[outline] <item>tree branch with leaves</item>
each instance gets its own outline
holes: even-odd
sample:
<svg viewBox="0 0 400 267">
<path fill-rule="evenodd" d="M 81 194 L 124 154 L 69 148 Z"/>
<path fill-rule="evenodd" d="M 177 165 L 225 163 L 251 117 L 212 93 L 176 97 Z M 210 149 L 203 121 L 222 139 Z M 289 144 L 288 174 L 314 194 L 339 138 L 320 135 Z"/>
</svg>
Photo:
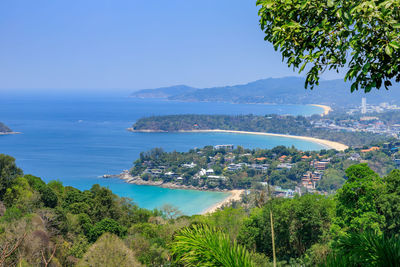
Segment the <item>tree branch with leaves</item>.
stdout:
<svg viewBox="0 0 400 267">
<path fill-rule="evenodd" d="M 260 23 L 261 27 L 265 34 L 265 40 L 271 42 L 276 50 L 280 51 L 288 66 L 297 69 L 301 72 L 309 65 L 305 86 L 312 88 L 318 84 L 321 74 L 326 70 L 334 70 L 338 72 L 342 68 L 348 68 L 344 79 L 352 81 L 351 91 L 361 89 L 369 93 L 373 87 L 379 89 L 383 86 L 387 89 L 392 85 L 392 81 L 400 82 L 400 0 L 363 0 L 359 1 L 339 0 L 258 0 Z"/>
</svg>

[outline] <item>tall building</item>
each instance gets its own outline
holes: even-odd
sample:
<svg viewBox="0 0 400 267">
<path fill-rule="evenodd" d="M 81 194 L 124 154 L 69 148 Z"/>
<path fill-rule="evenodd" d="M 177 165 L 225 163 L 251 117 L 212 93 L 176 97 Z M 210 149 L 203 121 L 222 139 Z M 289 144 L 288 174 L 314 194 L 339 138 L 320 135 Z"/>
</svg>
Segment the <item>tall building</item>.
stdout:
<svg viewBox="0 0 400 267">
<path fill-rule="evenodd" d="M 361 113 L 364 114 L 367 112 L 367 108 L 366 99 L 365 97 L 362 98 L 361 107 Z"/>
</svg>

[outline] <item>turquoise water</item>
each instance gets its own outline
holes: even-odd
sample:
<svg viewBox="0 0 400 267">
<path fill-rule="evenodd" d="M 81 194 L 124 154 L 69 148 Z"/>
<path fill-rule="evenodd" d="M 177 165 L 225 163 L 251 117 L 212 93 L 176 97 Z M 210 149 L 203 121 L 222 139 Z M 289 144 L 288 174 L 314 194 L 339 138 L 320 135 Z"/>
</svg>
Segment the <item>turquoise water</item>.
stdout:
<svg viewBox="0 0 400 267">
<path fill-rule="evenodd" d="M 10 154 L 17 159 L 17 163 L 24 171 L 41 177 L 46 181 L 57 179 L 68 185 L 86 190 L 96 183 L 107 186 L 119 195 L 132 198 L 139 206 L 151 209 L 168 203 L 178 207 L 186 214 L 196 214 L 226 197 L 226 193 L 166 189 L 157 187 L 130 185 L 116 179 L 100 179 L 100 175 L 120 173 L 124 169 L 129 169 L 140 152 L 156 147 L 161 147 L 168 151 L 186 151 L 195 147 L 228 143 L 253 148 L 271 148 L 277 145 L 295 146 L 304 150 L 315 150 L 323 148 L 321 145 L 301 140 L 287 138 L 225 133 L 133 133 L 126 131 L 139 117 L 153 115 L 178 114 L 194 113 L 199 114 L 276 114 L 309 115 L 322 112 L 321 108 L 311 106 L 289 105 L 245 105 L 222 103 L 191 103 L 169 102 L 158 100 L 145 100 L 121 97 L 78 97 L 38 96 L 21 98 L 0 95 L 0 120 L 13 129 L 23 133 L 19 135 L 0 136 L 0 153 Z"/>
</svg>

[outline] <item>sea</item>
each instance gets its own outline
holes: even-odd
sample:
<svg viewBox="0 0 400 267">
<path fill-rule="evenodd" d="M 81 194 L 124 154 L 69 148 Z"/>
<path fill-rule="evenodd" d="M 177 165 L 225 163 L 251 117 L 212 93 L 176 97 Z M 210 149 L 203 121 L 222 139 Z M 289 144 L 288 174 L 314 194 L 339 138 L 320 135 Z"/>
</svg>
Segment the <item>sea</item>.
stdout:
<svg viewBox="0 0 400 267">
<path fill-rule="evenodd" d="M 57 95 L 51 94 L 23 96 L 0 95 L 0 121 L 22 134 L 0 136 L 0 153 L 14 156 L 19 167 L 23 169 L 25 174 L 32 174 L 40 177 L 47 182 L 51 180 L 59 180 L 65 185 L 77 187 L 82 190 L 90 189 L 93 184 L 99 184 L 107 187 L 120 196 L 128 197 L 141 207 L 149 209 L 159 208 L 166 204 L 174 206 L 187 215 L 198 214 L 227 197 L 228 193 L 172 189 L 149 186 L 127 184 L 118 179 L 105 179 L 100 177 L 105 174 L 117 174 L 130 168 L 141 152 L 160 147 L 167 151 L 187 151 L 193 148 L 200 148 L 207 145 L 230 144 L 239 145 L 249 148 L 272 148 L 278 145 L 293 146 L 303 150 L 315 150 L 326 148 L 319 144 L 293 138 L 225 133 L 133 133 L 126 130 L 138 119 L 144 116 L 176 114 L 254 114 L 258 115 L 273 114 L 310 115 L 323 112 L 322 108 L 306 105 L 274 105 L 217 103 L 207 102 L 199 103 L 173 102 L 160 99 L 137 99 L 124 96 L 70 95 Z"/>
</svg>

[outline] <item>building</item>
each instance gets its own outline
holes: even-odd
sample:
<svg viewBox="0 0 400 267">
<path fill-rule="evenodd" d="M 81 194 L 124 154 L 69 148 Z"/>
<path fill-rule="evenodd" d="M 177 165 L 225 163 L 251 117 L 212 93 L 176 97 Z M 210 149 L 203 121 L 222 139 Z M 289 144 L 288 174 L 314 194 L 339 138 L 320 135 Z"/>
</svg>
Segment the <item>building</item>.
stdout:
<svg viewBox="0 0 400 267">
<path fill-rule="evenodd" d="M 317 170 L 322 171 L 326 169 L 328 164 L 329 164 L 329 161 L 325 160 L 317 161 L 318 160 L 314 160 L 310 162 L 310 166 L 315 168 Z"/>
<path fill-rule="evenodd" d="M 206 175 L 213 175 L 214 174 L 214 170 L 212 169 L 207 169 L 206 171 Z"/>
<path fill-rule="evenodd" d="M 280 169 L 291 169 L 293 165 L 294 164 L 288 163 L 280 163 L 282 164 L 278 164 L 277 167 L 278 171 Z"/>
<path fill-rule="evenodd" d="M 278 160 L 281 162 L 284 162 L 287 158 L 287 156 L 286 155 L 282 155 L 281 158 L 280 156 Z"/>
<path fill-rule="evenodd" d="M 315 184 L 312 180 L 312 173 L 309 171 L 307 171 L 303 176 L 302 178 L 301 185 L 306 188 L 309 189 L 315 189 Z"/>
<path fill-rule="evenodd" d="M 305 161 L 313 157 L 305 155 L 304 155 L 301 157 L 302 162 L 303 161 Z"/>
<path fill-rule="evenodd" d="M 361 107 L 361 112 L 362 114 L 366 114 L 367 112 L 367 107 L 366 98 L 364 97 L 362 98 Z"/>
<path fill-rule="evenodd" d="M 223 176 L 212 175 L 208 175 L 210 176 L 207 176 L 207 179 L 212 182 L 226 181 L 227 178 Z"/>
<path fill-rule="evenodd" d="M 196 164 L 192 162 L 193 163 L 187 164 L 183 164 L 182 167 L 189 168 L 193 168 L 197 166 Z"/>
<path fill-rule="evenodd" d="M 215 145 L 214 148 L 215 150 L 224 149 L 230 151 L 234 149 L 234 145 L 230 144 L 226 144 L 224 145 Z"/>
</svg>

